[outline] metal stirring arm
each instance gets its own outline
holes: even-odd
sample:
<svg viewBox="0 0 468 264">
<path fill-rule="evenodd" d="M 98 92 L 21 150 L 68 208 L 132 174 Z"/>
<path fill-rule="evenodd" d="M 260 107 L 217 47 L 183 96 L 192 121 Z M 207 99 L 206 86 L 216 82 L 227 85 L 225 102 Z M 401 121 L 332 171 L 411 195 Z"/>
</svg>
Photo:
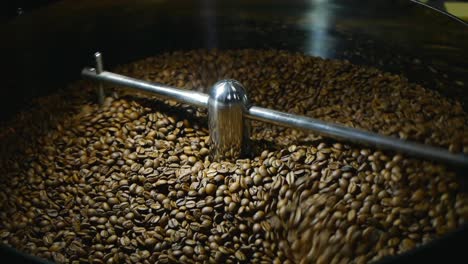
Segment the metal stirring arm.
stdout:
<svg viewBox="0 0 468 264">
<path fill-rule="evenodd" d="M 239 82 L 232 80 L 219 81 L 210 91 L 209 95 L 198 92 L 185 90 L 159 84 L 144 81 L 113 73 L 92 68 L 84 68 L 81 76 L 98 81 L 111 83 L 132 88 L 184 103 L 208 109 L 208 120 L 212 152 L 215 159 L 234 159 L 247 152 L 249 148 L 249 125 L 243 117 L 282 126 L 312 131 L 321 135 L 353 143 L 369 145 L 377 148 L 396 151 L 408 155 L 437 161 L 460 167 L 468 167 L 468 156 L 461 154 L 455 154 L 441 148 L 399 139 L 341 125 L 325 122 L 320 120 L 255 106 L 251 106 L 245 91 Z M 97 65 L 103 65 L 99 55 Z"/>
</svg>

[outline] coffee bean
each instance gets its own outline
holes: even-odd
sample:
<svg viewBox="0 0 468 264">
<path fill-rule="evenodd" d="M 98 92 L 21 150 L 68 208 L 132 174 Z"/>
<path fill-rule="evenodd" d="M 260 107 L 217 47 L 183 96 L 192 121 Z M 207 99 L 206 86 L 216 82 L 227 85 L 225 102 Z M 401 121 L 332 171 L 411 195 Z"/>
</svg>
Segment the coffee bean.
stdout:
<svg viewBox="0 0 468 264">
<path fill-rule="evenodd" d="M 183 249 L 182 248 L 184 254 L 188 256 L 191 256 L 194 252 L 193 247 L 189 246 L 184 246 Z"/>
<path fill-rule="evenodd" d="M 232 193 L 236 192 L 240 187 L 239 183 L 235 182 L 229 185 L 229 191 Z"/>
<path fill-rule="evenodd" d="M 205 190 L 206 194 L 209 195 L 213 195 L 215 193 L 216 189 L 216 185 L 210 183 L 206 185 Z"/>
<path fill-rule="evenodd" d="M 321 138 L 316 135 L 256 122 L 252 123 L 252 152 L 243 159 L 215 162 L 209 155 L 210 143 L 205 110 L 171 101 L 120 91 L 118 96 L 107 97 L 103 105 L 96 105 L 93 93 L 96 83 L 80 83 L 50 96 L 38 99 L 38 106 L 20 113 L 9 123 L 2 124 L 0 169 L 8 180 L 0 182 L 0 239 L 2 243 L 58 263 L 73 262 L 113 263 L 128 262 L 197 263 L 234 262 L 285 263 L 323 263 L 374 262 L 385 256 L 399 254 L 418 246 L 459 227 L 466 221 L 468 200 L 451 168 L 405 156 Z M 227 76 L 243 82 L 254 105 L 270 108 L 446 148 L 454 152 L 468 152 L 465 130 L 468 117 L 460 105 L 399 76 L 341 61 L 331 61 L 283 51 L 260 50 L 205 51 L 199 50 L 165 54 L 120 67 L 116 71 L 133 77 L 183 88 L 200 90 Z"/>
<path fill-rule="evenodd" d="M 256 223 L 257 222 L 263 219 L 264 215 L 265 215 L 263 211 L 258 211 L 253 215 L 253 219 Z"/>
<path fill-rule="evenodd" d="M 256 174 L 253 178 L 253 183 L 258 186 L 259 185 L 261 184 L 263 179 L 262 178 L 259 174 Z"/>
<path fill-rule="evenodd" d="M 113 236 L 109 236 L 106 241 L 106 243 L 111 244 L 115 243 L 116 242 L 118 237 L 115 235 L 111 235 Z"/>
</svg>

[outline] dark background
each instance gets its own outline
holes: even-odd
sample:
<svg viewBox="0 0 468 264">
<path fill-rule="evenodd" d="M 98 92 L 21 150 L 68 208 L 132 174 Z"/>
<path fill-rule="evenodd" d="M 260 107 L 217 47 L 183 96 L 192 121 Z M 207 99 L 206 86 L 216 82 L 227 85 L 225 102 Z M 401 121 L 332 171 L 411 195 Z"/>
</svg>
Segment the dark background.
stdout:
<svg viewBox="0 0 468 264">
<path fill-rule="evenodd" d="M 6 0 L 4 1 L 0 1 L 0 22 L 4 22 L 18 15 L 18 13 L 25 12 L 56 2 L 60 0 Z"/>
<path fill-rule="evenodd" d="M 61 0 L 5 0 L 0 2 L 0 24 L 16 16 L 22 12 L 27 12 L 40 7 L 56 2 Z M 425 0 L 427 1 L 422 1 L 439 9 L 444 10 L 444 4 L 445 0 Z M 450 2 L 468 2 L 468 0 L 450 0 Z M 178 0 L 171 0 L 176 1 Z"/>
<path fill-rule="evenodd" d="M 61 0 L 5 0 L 0 2 L 0 24 L 16 16 L 22 12 L 27 12 L 34 9 L 56 2 Z M 445 11 L 444 4 L 445 0 L 428 0 L 422 1 L 439 9 Z M 468 2 L 468 0 L 450 0 L 450 2 Z M 171 0 L 176 1 L 178 0 Z"/>
</svg>

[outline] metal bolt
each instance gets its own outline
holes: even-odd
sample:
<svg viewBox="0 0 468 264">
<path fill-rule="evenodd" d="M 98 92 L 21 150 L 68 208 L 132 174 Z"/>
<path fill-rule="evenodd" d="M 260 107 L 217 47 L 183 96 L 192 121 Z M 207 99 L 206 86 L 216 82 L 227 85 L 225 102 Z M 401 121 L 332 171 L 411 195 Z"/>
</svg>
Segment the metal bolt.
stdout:
<svg viewBox="0 0 468 264">
<path fill-rule="evenodd" d="M 96 64 L 96 73 L 99 74 L 103 72 L 103 66 L 102 55 L 100 52 L 96 52 L 94 55 Z M 104 102 L 105 95 L 104 92 L 103 84 L 101 83 L 99 83 L 98 89 L 97 91 L 98 101 L 101 106 Z"/>
</svg>

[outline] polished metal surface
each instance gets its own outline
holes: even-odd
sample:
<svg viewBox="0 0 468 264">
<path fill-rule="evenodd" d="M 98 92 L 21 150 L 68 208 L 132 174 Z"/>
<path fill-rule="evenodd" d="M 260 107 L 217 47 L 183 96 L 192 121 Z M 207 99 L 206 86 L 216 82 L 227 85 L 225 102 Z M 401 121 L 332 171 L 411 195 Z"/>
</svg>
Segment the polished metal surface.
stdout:
<svg viewBox="0 0 468 264">
<path fill-rule="evenodd" d="M 131 88 L 137 89 L 138 91 L 150 93 L 159 95 L 168 99 L 170 99 L 200 107 L 206 108 L 208 103 L 208 95 L 202 93 L 175 88 L 160 84 L 152 83 L 139 80 L 121 75 L 105 71 L 99 74 L 97 74 L 96 70 L 92 68 L 86 68 L 82 70 L 82 76 L 99 81 L 101 81 L 124 86 Z"/>
<path fill-rule="evenodd" d="M 105 71 L 98 75 L 95 70 L 84 68 L 82 72 L 82 76 L 99 81 L 104 81 L 134 88 L 200 107 L 209 108 L 209 126 L 211 135 L 215 137 L 213 141 L 214 145 L 215 158 L 230 157 L 236 157 L 240 155 L 239 151 L 247 141 L 243 136 L 241 141 L 240 135 L 246 136 L 245 127 L 241 130 L 243 117 L 288 127 L 312 131 L 321 135 L 358 144 L 364 144 L 373 147 L 401 152 L 406 155 L 424 158 L 460 167 L 468 167 L 468 157 L 463 154 L 453 154 L 444 149 L 399 139 L 361 130 L 306 117 L 249 105 L 247 97 L 241 84 L 231 80 L 217 83 L 211 91 L 209 96 L 199 92 L 189 91 L 162 85 L 147 82 Z M 228 149 L 232 147 L 231 154 Z"/>
<path fill-rule="evenodd" d="M 234 160 L 250 152 L 250 127 L 249 123 L 244 117 L 250 105 L 250 102 L 243 86 L 238 82 L 234 80 L 223 80 L 216 83 L 209 91 L 208 110 L 208 125 L 210 133 L 210 142 L 211 154 L 214 160 Z"/>
<path fill-rule="evenodd" d="M 96 52 L 94 55 L 96 64 L 96 68 L 95 69 L 98 74 L 101 74 L 103 71 L 103 62 L 102 55 L 100 52 Z M 105 96 L 103 84 L 100 82 L 97 89 L 97 95 L 99 104 L 101 104 L 101 106 L 104 102 Z"/>
<path fill-rule="evenodd" d="M 397 151 L 406 155 L 429 159 L 434 161 L 438 161 L 457 166 L 468 167 L 468 156 L 461 154 L 453 154 L 444 149 L 409 141 L 390 137 L 358 129 L 347 127 L 342 125 L 325 122 L 320 120 L 259 107 L 254 106 L 249 109 L 247 117 L 256 120 L 270 123 L 282 126 L 294 128 L 299 128 L 305 130 L 309 130 L 324 136 L 354 143 L 367 145 L 382 149 Z"/>
</svg>

